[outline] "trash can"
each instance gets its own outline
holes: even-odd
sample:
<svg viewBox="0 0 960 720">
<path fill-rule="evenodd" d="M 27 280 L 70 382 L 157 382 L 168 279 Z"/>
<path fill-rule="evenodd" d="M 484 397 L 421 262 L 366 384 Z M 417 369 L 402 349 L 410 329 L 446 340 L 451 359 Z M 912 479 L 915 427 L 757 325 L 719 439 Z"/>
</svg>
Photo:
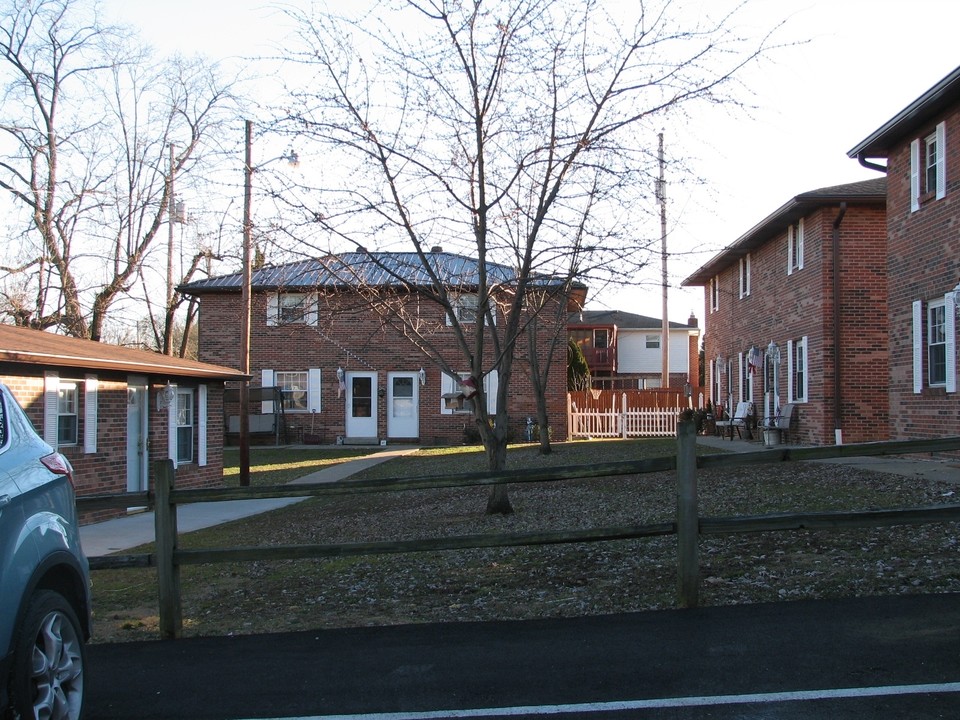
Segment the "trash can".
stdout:
<svg viewBox="0 0 960 720">
<path fill-rule="evenodd" d="M 763 432 L 764 445 L 767 447 L 772 447 L 781 444 L 781 430 L 774 428 L 770 429 L 764 429 Z"/>
</svg>

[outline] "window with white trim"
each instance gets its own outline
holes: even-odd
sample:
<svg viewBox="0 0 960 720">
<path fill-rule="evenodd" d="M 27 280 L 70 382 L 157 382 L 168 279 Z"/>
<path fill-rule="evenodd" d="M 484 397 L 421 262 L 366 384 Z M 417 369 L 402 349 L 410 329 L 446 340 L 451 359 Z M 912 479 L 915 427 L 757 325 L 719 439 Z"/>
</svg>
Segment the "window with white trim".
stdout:
<svg viewBox="0 0 960 720">
<path fill-rule="evenodd" d="M 645 347 L 648 349 L 659 349 L 661 346 L 661 336 L 658 334 L 647 334 L 645 337 Z"/>
<path fill-rule="evenodd" d="M 808 338 L 805 336 L 797 340 L 791 340 L 787 342 L 788 371 L 787 375 L 788 383 L 788 396 L 791 402 L 806 402 L 808 398 L 809 370 L 808 345 Z"/>
<path fill-rule="evenodd" d="M 305 371 L 276 371 L 269 368 L 261 369 L 261 387 L 280 387 L 285 411 L 294 413 L 301 412 L 321 412 L 321 381 L 322 377 L 320 368 L 309 368 Z M 265 400 L 261 404 L 261 413 L 268 414 L 276 412 L 273 401 Z"/>
<path fill-rule="evenodd" d="M 304 371 L 276 371 L 274 378 L 275 385 L 280 388 L 284 411 L 308 412 L 308 373 Z"/>
<path fill-rule="evenodd" d="M 740 291 L 739 295 L 741 299 L 750 295 L 751 289 L 751 256 L 749 253 L 739 261 L 739 285 Z"/>
<path fill-rule="evenodd" d="M 441 373 L 441 414 L 474 413 L 473 399 L 464 400 L 462 408 L 456 410 L 446 407 L 444 395 L 450 395 L 454 393 L 463 392 L 462 382 L 471 375 L 466 372 L 460 372 L 454 377 L 446 373 Z M 496 413 L 497 406 L 498 376 L 497 370 L 492 370 L 483 377 L 483 392 L 486 398 L 488 414 L 492 415 Z"/>
<path fill-rule="evenodd" d="M 267 326 L 304 324 L 311 325 L 316 325 L 318 320 L 318 297 L 316 293 L 289 292 L 279 292 L 268 295 Z"/>
<path fill-rule="evenodd" d="M 476 324 L 481 312 L 479 305 L 479 296 L 474 293 L 461 293 L 455 296 L 451 295 L 451 302 L 453 311 L 458 321 L 463 324 Z M 496 324 L 496 307 L 491 303 L 491 315 L 493 324 Z M 453 323 L 448 313 L 445 318 L 446 323 L 449 327 Z"/>
<path fill-rule="evenodd" d="M 804 220 L 801 218 L 798 222 L 791 224 L 788 228 L 788 266 L 787 271 L 788 275 L 803 268 L 804 260 Z"/>
<path fill-rule="evenodd" d="M 919 210 L 922 202 L 932 199 L 943 199 L 946 193 L 946 157 L 947 153 L 945 123 L 941 122 L 937 125 L 932 133 L 922 138 L 915 138 L 910 145 L 910 189 L 911 213 Z"/>
<path fill-rule="evenodd" d="M 189 463 L 194 461 L 194 396 L 192 390 L 177 388 L 176 393 L 176 441 L 177 463 Z"/>
<path fill-rule="evenodd" d="M 719 288 L 719 276 L 714 276 L 710 282 L 710 308 L 712 313 L 719 309 L 719 297 L 720 293 Z"/>
<path fill-rule="evenodd" d="M 78 438 L 79 416 L 78 414 L 79 400 L 78 386 L 76 382 L 65 382 L 61 381 L 58 388 L 57 407 L 57 446 L 78 445 Z"/>
<path fill-rule="evenodd" d="M 945 303 L 942 299 L 929 303 L 927 311 L 927 324 L 926 328 L 927 348 L 927 377 L 928 385 L 932 387 L 945 386 L 946 382 L 946 328 Z"/>
</svg>

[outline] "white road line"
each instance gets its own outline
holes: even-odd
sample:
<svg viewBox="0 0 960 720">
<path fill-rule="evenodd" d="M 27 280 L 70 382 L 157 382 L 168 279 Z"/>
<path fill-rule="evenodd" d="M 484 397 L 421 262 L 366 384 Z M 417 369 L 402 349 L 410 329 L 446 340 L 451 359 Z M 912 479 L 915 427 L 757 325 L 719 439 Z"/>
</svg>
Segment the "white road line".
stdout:
<svg viewBox="0 0 960 720">
<path fill-rule="evenodd" d="M 295 718 L 262 718 L 249 720 L 441 720 L 459 718 L 494 717 L 530 717 L 570 713 L 583 714 L 588 713 L 692 707 L 705 707 L 736 704 L 754 704 L 788 702 L 798 702 L 828 699 L 840 699 L 929 694 L 960 693 L 960 682 L 948 683 L 832 689 L 750 694 L 669 698 L 643 700 L 495 708 L 436 711 L 307 716 Z"/>
</svg>

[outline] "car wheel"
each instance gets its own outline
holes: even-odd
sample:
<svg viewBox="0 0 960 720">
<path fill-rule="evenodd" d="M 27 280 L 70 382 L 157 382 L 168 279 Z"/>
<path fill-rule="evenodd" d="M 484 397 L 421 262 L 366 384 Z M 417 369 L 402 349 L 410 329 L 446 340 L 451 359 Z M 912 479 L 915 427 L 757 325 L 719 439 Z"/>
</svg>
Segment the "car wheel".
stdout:
<svg viewBox="0 0 960 720">
<path fill-rule="evenodd" d="M 78 720 L 81 716 L 84 697 L 84 676 L 85 654 L 80 624 L 72 607 L 61 594 L 49 590 L 41 590 L 33 595 L 21 626 L 15 651 L 11 692 L 14 710 L 20 717 L 41 720 Z"/>
</svg>

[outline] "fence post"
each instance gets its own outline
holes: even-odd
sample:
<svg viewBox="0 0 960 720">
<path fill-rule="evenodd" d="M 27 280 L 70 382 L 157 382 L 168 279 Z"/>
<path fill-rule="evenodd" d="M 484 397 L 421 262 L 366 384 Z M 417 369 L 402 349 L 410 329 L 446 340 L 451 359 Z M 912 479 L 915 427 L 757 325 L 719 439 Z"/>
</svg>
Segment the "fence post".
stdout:
<svg viewBox="0 0 960 720">
<path fill-rule="evenodd" d="M 694 609 L 698 604 L 699 563 L 698 546 L 699 522 L 698 513 L 696 451 L 696 428 L 693 420 L 683 420 L 678 423 L 677 432 L 677 524 L 678 546 L 678 597 L 681 607 Z"/>
<path fill-rule="evenodd" d="M 155 478 L 155 524 L 159 601 L 159 628 L 162 639 L 174 639 L 182 637 L 182 611 L 179 566 L 174 563 L 174 553 L 177 547 L 177 519 L 176 506 L 169 501 L 174 482 L 174 467 L 171 459 L 154 462 Z"/>
</svg>

